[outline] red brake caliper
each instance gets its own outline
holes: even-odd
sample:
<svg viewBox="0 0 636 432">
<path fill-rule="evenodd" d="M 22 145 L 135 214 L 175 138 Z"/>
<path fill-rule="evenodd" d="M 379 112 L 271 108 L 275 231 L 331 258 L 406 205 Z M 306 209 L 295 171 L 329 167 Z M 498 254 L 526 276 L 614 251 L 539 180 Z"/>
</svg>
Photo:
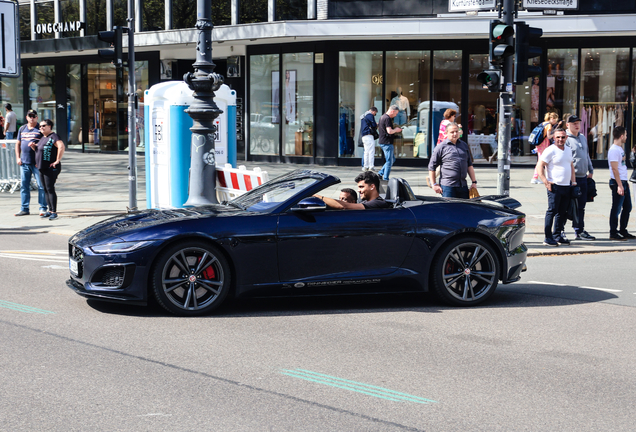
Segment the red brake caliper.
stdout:
<svg viewBox="0 0 636 432">
<path fill-rule="evenodd" d="M 204 269 L 202 273 L 205 277 L 207 280 L 211 280 L 215 278 L 215 272 L 212 266 L 210 264 L 208 267 Z M 201 261 L 201 257 L 199 257 L 197 263 L 198 263 Z"/>
</svg>

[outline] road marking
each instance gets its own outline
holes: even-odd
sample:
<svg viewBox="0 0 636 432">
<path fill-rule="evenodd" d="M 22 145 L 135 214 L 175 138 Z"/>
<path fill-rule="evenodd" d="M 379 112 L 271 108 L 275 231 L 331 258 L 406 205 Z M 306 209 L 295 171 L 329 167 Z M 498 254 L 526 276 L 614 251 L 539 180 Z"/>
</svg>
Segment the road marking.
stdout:
<svg viewBox="0 0 636 432">
<path fill-rule="evenodd" d="M 532 284 L 537 284 L 555 286 L 563 286 L 561 287 L 571 286 L 576 288 L 589 289 L 603 291 L 607 292 L 618 293 L 623 292 L 623 290 L 619 290 L 603 288 L 586 286 L 576 286 L 565 284 L 553 283 L 547 282 L 533 281 L 529 281 L 525 283 Z"/>
<path fill-rule="evenodd" d="M 49 266 L 42 266 L 42 268 L 58 269 L 67 270 L 70 268 L 67 266 L 51 265 L 47 265 Z"/>
<path fill-rule="evenodd" d="M 62 250 L 40 251 L 29 250 L 21 251 L 16 251 L 10 250 L 8 251 L 0 251 L 0 258 L 11 258 L 16 259 L 37 261 L 50 262 L 68 262 L 68 251 Z"/>
<path fill-rule="evenodd" d="M 436 401 L 376 386 L 340 378 L 302 369 L 289 370 L 283 369 L 279 373 L 289 376 L 338 388 L 356 392 L 392 401 L 401 402 L 412 402 L 424 404 L 433 403 L 437 403 Z"/>
<path fill-rule="evenodd" d="M 54 312 L 40 309 L 20 304 L 6 301 L 0 299 L 0 307 L 17 311 L 28 313 L 52 314 L 56 313 Z"/>
</svg>

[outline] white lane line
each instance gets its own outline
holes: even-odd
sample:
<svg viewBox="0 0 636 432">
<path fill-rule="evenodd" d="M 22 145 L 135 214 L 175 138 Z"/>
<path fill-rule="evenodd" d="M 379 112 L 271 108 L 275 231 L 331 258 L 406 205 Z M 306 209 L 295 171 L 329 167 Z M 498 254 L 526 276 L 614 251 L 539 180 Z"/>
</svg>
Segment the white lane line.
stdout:
<svg viewBox="0 0 636 432">
<path fill-rule="evenodd" d="M 42 266 L 42 268 L 58 269 L 67 270 L 70 268 L 67 266 L 52 265 L 48 265 L 46 266 Z"/>
<path fill-rule="evenodd" d="M 586 286 L 580 286 L 576 288 L 590 289 L 608 292 L 617 293 L 623 292 L 623 290 L 619 290 L 603 288 Z M 535 281 L 529 281 L 526 283 L 535 284 L 547 285 L 556 286 L 571 286 L 576 287 L 576 286 L 565 284 L 554 283 Z"/>
</svg>

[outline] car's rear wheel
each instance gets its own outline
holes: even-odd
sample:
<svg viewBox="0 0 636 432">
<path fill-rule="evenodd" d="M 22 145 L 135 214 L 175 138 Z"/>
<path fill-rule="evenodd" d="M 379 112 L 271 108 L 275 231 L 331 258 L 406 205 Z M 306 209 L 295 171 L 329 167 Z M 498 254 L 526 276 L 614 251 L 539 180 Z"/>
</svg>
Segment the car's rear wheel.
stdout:
<svg viewBox="0 0 636 432">
<path fill-rule="evenodd" d="M 219 307 L 228 294 L 230 288 L 231 276 L 228 263 L 224 256 L 214 247 L 206 243 L 198 241 L 191 241 L 178 244 L 164 251 L 158 258 L 154 266 L 152 280 L 152 285 L 156 299 L 161 306 L 173 314 L 184 316 L 193 316 L 207 314 Z"/>
<path fill-rule="evenodd" d="M 432 279 L 434 291 L 441 300 L 454 306 L 472 306 L 482 303 L 492 295 L 498 285 L 499 273 L 499 263 L 493 248 L 482 239 L 471 237 L 466 237 L 451 242 L 441 249 L 433 263 L 433 275 Z"/>
</svg>

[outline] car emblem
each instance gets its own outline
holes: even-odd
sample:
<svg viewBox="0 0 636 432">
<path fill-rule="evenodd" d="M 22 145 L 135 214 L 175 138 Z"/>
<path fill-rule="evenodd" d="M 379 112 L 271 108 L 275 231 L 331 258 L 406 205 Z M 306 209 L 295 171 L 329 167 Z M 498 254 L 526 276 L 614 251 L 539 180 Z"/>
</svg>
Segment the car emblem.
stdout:
<svg viewBox="0 0 636 432">
<path fill-rule="evenodd" d="M 299 288 L 303 288 L 305 285 L 306 284 L 301 282 L 299 283 L 294 284 L 294 287 Z"/>
<path fill-rule="evenodd" d="M 470 268 L 466 268 L 464 271 L 465 275 L 470 275 L 471 273 L 471 272 Z"/>
<path fill-rule="evenodd" d="M 197 279 L 198 278 L 194 275 L 190 275 L 192 276 L 189 276 L 189 281 L 191 282 L 195 282 Z"/>
</svg>

